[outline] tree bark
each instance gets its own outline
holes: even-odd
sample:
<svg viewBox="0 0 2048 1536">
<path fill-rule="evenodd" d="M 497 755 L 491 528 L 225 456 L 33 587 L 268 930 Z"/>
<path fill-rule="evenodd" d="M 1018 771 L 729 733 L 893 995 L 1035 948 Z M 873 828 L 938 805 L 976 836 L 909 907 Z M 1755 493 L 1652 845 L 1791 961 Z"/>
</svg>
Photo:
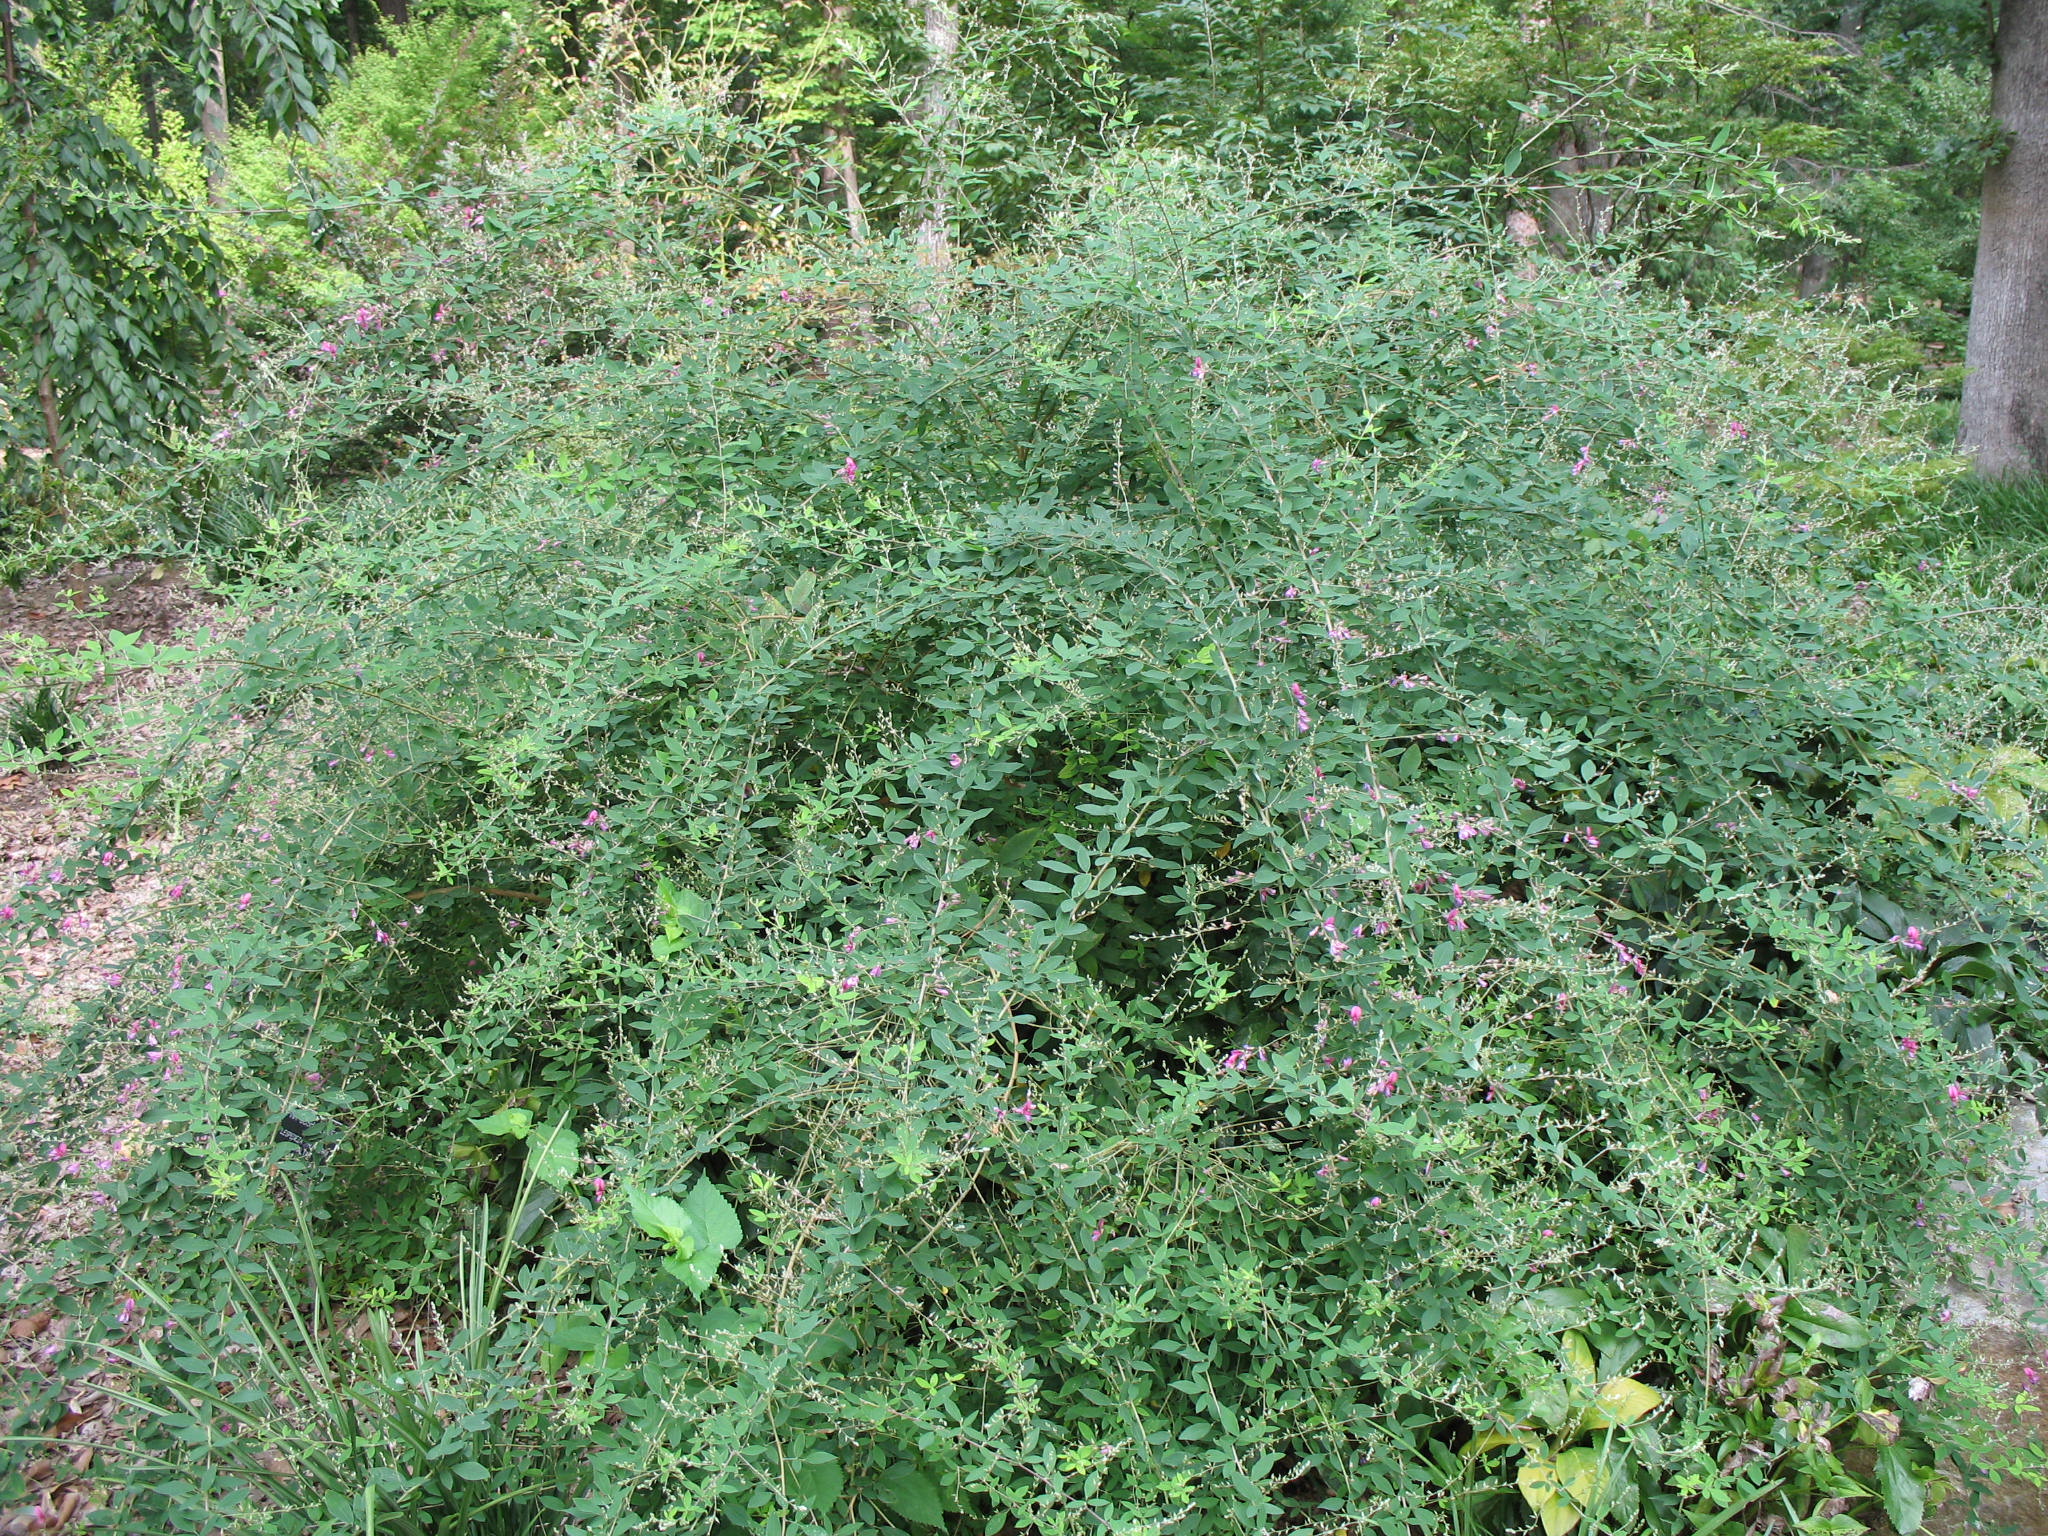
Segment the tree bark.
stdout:
<svg viewBox="0 0 2048 1536">
<path fill-rule="evenodd" d="M 1599 128 L 1581 123 L 1567 128 L 1557 143 L 1554 181 L 1546 194 L 1552 242 L 1565 249 L 1596 244 L 1612 231 L 1613 197 L 1564 178 L 1582 176 L 1608 168 L 1610 158 L 1602 153 Z"/>
<path fill-rule="evenodd" d="M 201 104 L 199 126 L 201 139 L 205 147 L 209 201 L 218 206 L 226 200 L 227 157 L 229 144 L 229 124 L 226 73 L 223 47 L 217 39 L 211 50 L 211 78 L 208 84 L 208 94 Z"/>
<path fill-rule="evenodd" d="M 2048 476 L 2048 0 L 2003 0 L 1995 41 L 1992 112 L 2007 136 L 2007 151 L 1985 171 L 1982 217 L 1967 338 L 1960 439 L 1980 475 L 1992 479 L 2026 475 Z"/>
<path fill-rule="evenodd" d="M 925 172 L 924 209 L 916 234 L 917 259 L 924 265 L 938 270 L 951 266 L 951 160 L 945 136 L 954 111 L 956 86 L 954 76 L 960 40 L 959 19 L 953 0 L 924 0 L 924 34 L 929 61 L 922 115 L 928 160 Z"/>
<path fill-rule="evenodd" d="M 840 186 L 850 237 L 858 242 L 866 242 L 869 230 L 861 195 L 855 134 L 844 102 L 840 101 L 832 108 L 837 120 L 829 130 L 833 148 L 832 171 Z M 822 10 L 827 29 L 837 30 L 850 26 L 852 17 L 852 0 L 827 0 Z M 836 60 L 831 67 L 834 84 L 843 87 L 845 66 Z"/>
<path fill-rule="evenodd" d="M 1797 269 L 1798 296 L 1803 300 L 1813 300 L 1825 293 L 1830 287 L 1835 259 L 1833 250 L 1825 246 L 1814 246 L 1802 256 Z"/>
<path fill-rule="evenodd" d="M 832 171 L 840 186 L 850 237 L 858 242 L 866 242 L 870 233 L 860 189 L 855 137 L 850 127 L 840 127 L 833 130 L 834 157 L 831 163 Z"/>
</svg>

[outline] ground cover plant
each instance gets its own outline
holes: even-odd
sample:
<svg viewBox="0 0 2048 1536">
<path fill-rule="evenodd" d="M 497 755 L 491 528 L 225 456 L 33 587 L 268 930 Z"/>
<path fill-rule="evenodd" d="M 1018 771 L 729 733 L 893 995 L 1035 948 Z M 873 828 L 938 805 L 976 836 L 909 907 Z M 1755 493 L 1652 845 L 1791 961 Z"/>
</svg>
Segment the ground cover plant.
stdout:
<svg viewBox="0 0 2048 1536">
<path fill-rule="evenodd" d="M 39 1091 L 123 1093 L 153 1129 L 141 1153 L 101 1172 L 28 1148 L 44 1180 L 97 1180 L 107 1218 L 59 1257 L 88 1298 L 74 1369 L 110 1372 L 132 1432 L 105 1521 L 139 1531 L 1239 1532 L 1900 1530 L 1995 1469 L 1941 1308 L 1954 1252 L 2000 1234 L 2004 1102 L 2033 1072 L 2043 686 L 2039 636 L 1848 522 L 1915 495 L 1925 467 L 1838 445 L 1862 405 L 1795 320 L 1708 318 L 1416 215 L 1365 142 L 1300 183 L 1249 185 L 1194 155 L 1130 154 L 1068 186 L 1033 247 L 947 275 L 827 239 L 735 248 L 763 140 L 660 106 L 464 206 L 385 288 L 309 333 L 164 497 L 249 601 L 185 732 L 95 853 L 9 917 L 37 929 L 173 820 L 173 916 Z"/>
</svg>

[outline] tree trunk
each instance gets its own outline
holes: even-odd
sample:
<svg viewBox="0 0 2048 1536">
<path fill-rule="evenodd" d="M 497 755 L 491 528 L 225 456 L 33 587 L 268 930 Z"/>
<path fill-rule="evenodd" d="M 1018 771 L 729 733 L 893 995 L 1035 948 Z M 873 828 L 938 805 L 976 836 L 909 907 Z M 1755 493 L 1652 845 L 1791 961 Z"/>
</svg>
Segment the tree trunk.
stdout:
<svg viewBox="0 0 2048 1536">
<path fill-rule="evenodd" d="M 850 235 L 856 242 L 866 242 L 869 231 L 860 190 L 856 140 L 849 114 L 842 100 L 834 105 L 833 111 L 838 120 L 829 131 L 833 148 L 832 172 L 840 187 Z M 837 30 L 851 25 L 852 0 L 827 0 L 822 10 L 827 29 Z M 831 68 L 835 85 L 843 84 L 844 64 L 835 61 Z"/>
<path fill-rule="evenodd" d="M 849 127 L 840 127 L 833 131 L 834 158 L 831 162 L 832 173 L 840 185 L 850 235 L 855 241 L 864 242 L 868 239 L 869 231 L 860 189 L 855 136 Z"/>
<path fill-rule="evenodd" d="M 938 270 L 951 266 L 951 162 L 946 136 L 955 105 L 955 69 L 959 47 L 959 18 L 953 0 L 924 0 L 924 32 L 929 61 L 922 115 L 927 157 L 923 214 L 915 236 L 918 258 L 922 264 Z"/>
<path fill-rule="evenodd" d="M 226 197 L 227 157 L 229 142 L 229 122 L 225 63 L 222 45 L 216 40 L 211 53 L 211 77 L 206 98 L 201 102 L 199 129 L 205 150 L 209 201 L 216 205 L 222 204 Z"/>
<path fill-rule="evenodd" d="M 2021 475 L 2048 476 L 2048 0 L 2003 0 L 1996 36 L 1992 112 L 2009 139 L 2005 154 L 1987 169 L 1983 182 L 1982 215 L 1967 341 L 1960 438 L 1981 476 L 1993 479 Z"/>
<path fill-rule="evenodd" d="M 1797 267 L 1798 295 L 1802 300 L 1813 300 L 1825 293 L 1830 286 L 1835 258 L 1833 250 L 1825 246 L 1814 246 L 1803 255 Z"/>
<path fill-rule="evenodd" d="M 1566 179 L 1606 169 L 1610 159 L 1602 153 L 1600 130 L 1586 124 L 1566 128 L 1557 144 L 1554 181 L 1547 194 L 1552 241 L 1563 248 L 1596 244 L 1612 231 L 1613 197 Z"/>
</svg>

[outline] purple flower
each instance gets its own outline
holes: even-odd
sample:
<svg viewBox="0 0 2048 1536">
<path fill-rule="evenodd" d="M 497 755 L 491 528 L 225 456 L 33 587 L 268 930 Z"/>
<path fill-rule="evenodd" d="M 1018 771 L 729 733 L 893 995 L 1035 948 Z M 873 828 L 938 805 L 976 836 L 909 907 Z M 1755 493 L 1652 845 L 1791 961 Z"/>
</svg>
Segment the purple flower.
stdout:
<svg viewBox="0 0 2048 1536">
<path fill-rule="evenodd" d="M 1750 428 L 1740 420 L 1731 419 L 1726 424 L 1725 430 L 1727 435 L 1731 440 L 1740 441 L 1746 441 L 1750 434 Z"/>
<path fill-rule="evenodd" d="M 1917 926 L 1909 926 L 1904 934 L 1893 936 L 1892 942 L 1903 948 L 1923 952 L 1925 948 L 1924 934 Z"/>
<path fill-rule="evenodd" d="M 1194 381 L 1199 384 L 1206 380 L 1209 370 L 1205 359 L 1197 354 L 1193 359 L 1191 371 L 1191 375 Z"/>
</svg>

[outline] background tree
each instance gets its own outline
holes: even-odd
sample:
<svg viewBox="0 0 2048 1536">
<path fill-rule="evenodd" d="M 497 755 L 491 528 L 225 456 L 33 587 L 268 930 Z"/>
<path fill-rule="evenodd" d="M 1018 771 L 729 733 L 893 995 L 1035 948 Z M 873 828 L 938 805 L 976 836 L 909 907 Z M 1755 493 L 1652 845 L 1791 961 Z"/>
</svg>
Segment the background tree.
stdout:
<svg viewBox="0 0 2048 1536">
<path fill-rule="evenodd" d="M 1992 111 L 2007 137 L 2004 151 L 1986 170 L 1962 404 L 1962 443 L 1973 453 L 1979 474 L 1991 480 L 2021 475 L 2048 475 L 2048 0 L 2003 0 L 1996 37 Z"/>
</svg>

